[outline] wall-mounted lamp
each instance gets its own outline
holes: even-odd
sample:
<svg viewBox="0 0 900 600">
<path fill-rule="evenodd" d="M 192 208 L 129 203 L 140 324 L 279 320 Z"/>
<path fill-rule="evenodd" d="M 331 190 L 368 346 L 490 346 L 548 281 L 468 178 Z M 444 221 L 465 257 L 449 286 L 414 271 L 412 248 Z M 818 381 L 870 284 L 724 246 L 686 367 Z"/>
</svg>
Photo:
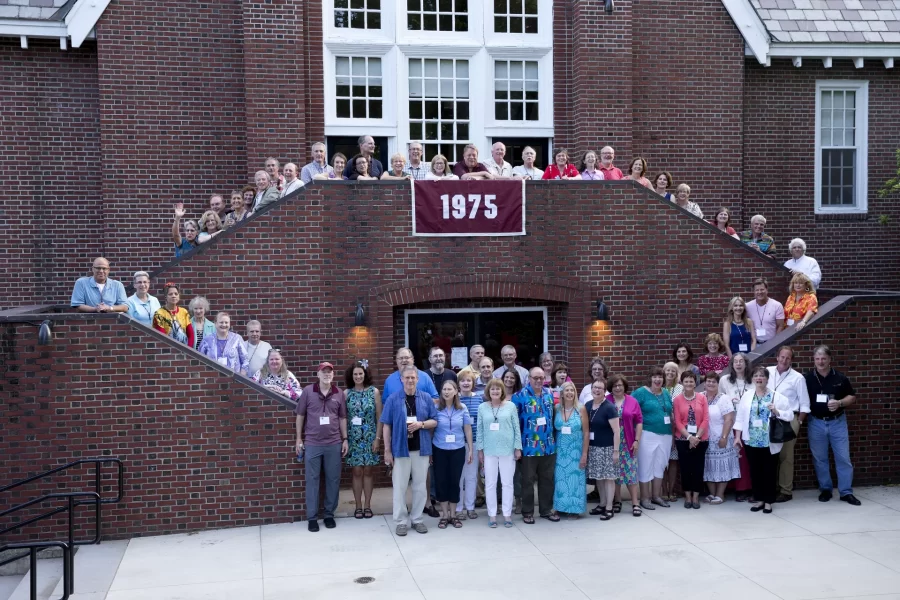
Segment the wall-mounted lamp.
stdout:
<svg viewBox="0 0 900 600">
<path fill-rule="evenodd" d="M 602 299 L 598 299 L 597 304 L 596 316 L 596 320 L 601 321 L 609 321 L 609 310 L 605 303 L 604 303 Z"/>
<path fill-rule="evenodd" d="M 612 14 L 614 11 L 614 0 L 605 0 L 605 4 L 604 9 L 607 14 Z"/>
<path fill-rule="evenodd" d="M 39 328 L 39 345 L 47 345 L 51 344 L 53 339 L 52 328 L 52 324 L 53 324 L 51 320 L 44 320 L 41 324 Z"/>
<path fill-rule="evenodd" d="M 362 303 L 357 303 L 355 315 L 355 326 L 365 326 L 366 322 L 365 321 L 366 318 L 364 309 Z"/>
</svg>

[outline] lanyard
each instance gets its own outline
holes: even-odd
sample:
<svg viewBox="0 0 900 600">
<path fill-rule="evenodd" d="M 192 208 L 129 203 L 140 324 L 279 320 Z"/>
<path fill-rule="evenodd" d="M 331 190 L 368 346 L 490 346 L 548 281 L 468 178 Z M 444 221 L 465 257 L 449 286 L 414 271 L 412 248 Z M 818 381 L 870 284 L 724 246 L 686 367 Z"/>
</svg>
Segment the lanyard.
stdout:
<svg viewBox="0 0 900 600">
<path fill-rule="evenodd" d="M 501 404 L 497 406 L 496 411 L 491 403 L 491 410 L 493 414 L 495 424 L 498 420 L 498 417 L 499 411 L 502 406 L 502 401 Z"/>
<path fill-rule="evenodd" d="M 737 324 L 732 321 L 732 325 L 737 326 L 740 337 L 740 344 L 746 344 L 744 337 L 747 332 L 745 324 L 742 322 L 741 324 Z"/>
<path fill-rule="evenodd" d="M 765 317 L 767 313 L 768 305 L 768 300 L 767 300 L 763 311 L 761 319 L 760 316 L 759 306 L 758 302 L 752 303 L 756 306 L 757 317 L 760 318 L 760 323 L 763 328 L 765 327 Z"/>
<path fill-rule="evenodd" d="M 600 405 L 601 407 L 604 401 L 605 403 L 605 400 L 601 401 L 597 406 L 598 407 L 594 407 L 593 402 L 593 400 L 591 401 L 592 405 L 592 411 L 591 416 L 589 420 L 592 424 L 594 422 L 594 418 L 599 411 Z"/>
<path fill-rule="evenodd" d="M 757 409 L 756 414 L 757 418 L 760 418 L 761 416 L 762 401 L 765 399 L 765 395 L 763 398 L 759 398 L 757 394 L 754 394 L 754 400 L 757 404 Z"/>
<path fill-rule="evenodd" d="M 777 369 L 775 371 L 776 378 L 776 382 L 774 388 L 775 392 L 782 383 L 784 383 L 786 380 L 790 375 L 790 368 L 789 370 L 785 372 L 784 377 L 783 376 L 779 382 L 778 378 L 778 374 L 779 376 Z"/>
</svg>

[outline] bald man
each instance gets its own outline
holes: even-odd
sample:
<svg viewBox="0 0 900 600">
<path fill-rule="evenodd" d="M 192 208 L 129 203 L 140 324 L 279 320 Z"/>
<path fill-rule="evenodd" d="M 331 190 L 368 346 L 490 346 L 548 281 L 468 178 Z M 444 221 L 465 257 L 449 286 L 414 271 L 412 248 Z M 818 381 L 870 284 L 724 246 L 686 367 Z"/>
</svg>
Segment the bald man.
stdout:
<svg viewBox="0 0 900 600">
<path fill-rule="evenodd" d="M 613 162 L 615 158 L 615 150 L 610 146 L 606 146 L 601 149 L 601 163 L 598 168 L 603 174 L 605 180 L 620 180 L 624 178 L 624 175 L 621 170 L 613 165 Z"/>
<path fill-rule="evenodd" d="M 497 142 L 491 146 L 491 157 L 483 162 L 486 169 L 493 175 L 495 179 L 511 179 L 513 175 L 510 163 L 505 161 L 506 146 L 501 142 Z"/>
<path fill-rule="evenodd" d="M 127 298 L 123 284 L 108 277 L 110 269 L 110 264 L 105 258 L 99 257 L 93 262 L 92 269 L 93 275 L 80 278 L 76 281 L 72 295 L 70 305 L 79 312 L 106 313 L 128 311 Z"/>
</svg>

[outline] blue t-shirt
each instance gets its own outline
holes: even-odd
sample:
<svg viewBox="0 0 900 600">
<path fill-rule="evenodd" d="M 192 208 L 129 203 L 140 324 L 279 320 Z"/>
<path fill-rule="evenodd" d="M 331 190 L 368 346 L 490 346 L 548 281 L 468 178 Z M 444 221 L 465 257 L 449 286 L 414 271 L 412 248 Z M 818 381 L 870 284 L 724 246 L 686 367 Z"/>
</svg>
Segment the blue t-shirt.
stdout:
<svg viewBox="0 0 900 600">
<path fill-rule="evenodd" d="M 182 238 L 182 242 L 180 246 L 173 245 L 175 252 L 175 257 L 178 258 L 184 254 L 192 250 L 198 246 L 198 244 L 191 244 L 187 239 Z"/>
<path fill-rule="evenodd" d="M 472 425 L 472 421 L 469 415 L 468 409 L 465 405 L 460 409 L 456 409 L 452 405 L 442 410 L 437 410 L 437 414 L 436 419 L 438 424 L 433 435 L 433 445 L 443 450 L 455 450 L 465 447 L 465 441 L 464 425 Z M 453 441 L 448 441 L 447 436 L 451 436 Z"/>
<path fill-rule="evenodd" d="M 399 371 L 394 371 L 386 380 L 382 392 L 382 397 L 387 398 L 399 391 L 403 391 L 403 384 L 400 376 Z M 430 395 L 433 399 L 437 399 L 439 395 L 429 374 L 420 370 L 418 370 L 418 377 L 417 390 L 424 392 Z"/>
<path fill-rule="evenodd" d="M 102 293 L 94 277 L 86 276 L 78 279 L 74 286 L 70 304 L 71 307 L 86 306 L 95 307 L 102 303 L 110 306 L 127 305 L 127 298 L 123 284 L 117 280 L 107 279 Z"/>
</svg>

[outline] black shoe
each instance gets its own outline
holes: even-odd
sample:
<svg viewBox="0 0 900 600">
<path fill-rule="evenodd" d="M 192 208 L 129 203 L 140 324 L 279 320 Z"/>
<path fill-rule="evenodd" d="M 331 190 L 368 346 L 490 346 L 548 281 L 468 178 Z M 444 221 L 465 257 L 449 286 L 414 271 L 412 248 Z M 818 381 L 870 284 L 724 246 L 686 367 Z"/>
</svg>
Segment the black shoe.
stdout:
<svg viewBox="0 0 900 600">
<path fill-rule="evenodd" d="M 335 528 L 336 527 L 336 523 L 334 519 L 335 518 L 330 518 L 326 517 L 324 520 L 324 524 L 326 528 L 331 529 Z"/>
<path fill-rule="evenodd" d="M 317 520 L 313 519 L 308 521 L 308 531 L 313 532 L 318 532 L 320 528 L 319 527 Z"/>
<path fill-rule="evenodd" d="M 432 505 L 425 508 L 424 513 L 433 518 L 438 518 L 440 517 L 440 513 L 434 505 Z"/>
<path fill-rule="evenodd" d="M 777 503 L 781 503 L 788 502 L 792 500 L 792 494 L 780 494 L 776 497 L 775 502 Z"/>
<path fill-rule="evenodd" d="M 486 500 L 483 498 L 479 499 L 476 499 L 475 506 L 475 508 L 484 508 L 486 505 Z"/>
<path fill-rule="evenodd" d="M 773 511 L 773 509 L 771 508 L 764 508 L 762 512 L 765 514 L 771 514 Z"/>
<path fill-rule="evenodd" d="M 599 492 L 595 489 L 587 495 L 587 500 L 590 501 L 599 501 L 600 497 Z"/>
<path fill-rule="evenodd" d="M 830 491 L 821 491 L 818 497 L 819 502 L 827 502 L 831 500 L 832 498 L 832 492 Z"/>
<path fill-rule="evenodd" d="M 852 505 L 857 506 L 861 505 L 861 501 L 856 498 L 853 494 L 849 494 L 841 497 L 840 496 L 840 500 Z"/>
</svg>

